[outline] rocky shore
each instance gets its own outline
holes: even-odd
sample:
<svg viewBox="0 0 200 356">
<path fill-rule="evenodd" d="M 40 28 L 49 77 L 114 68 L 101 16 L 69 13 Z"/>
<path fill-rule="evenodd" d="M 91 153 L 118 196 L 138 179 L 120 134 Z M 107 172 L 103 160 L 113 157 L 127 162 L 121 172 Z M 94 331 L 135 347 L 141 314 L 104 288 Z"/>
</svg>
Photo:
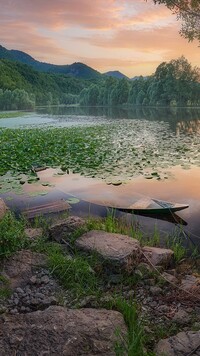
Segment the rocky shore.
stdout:
<svg viewBox="0 0 200 356">
<path fill-rule="evenodd" d="M 11 257 L 1 260 L 0 285 L 0 291 L 8 291 L 0 300 L 0 355 L 5 356 L 24 355 L 103 355 L 160 355 L 179 356 L 200 355 L 200 278 L 198 272 L 198 266 L 194 268 L 187 259 L 176 265 L 174 261 L 172 250 L 146 246 L 142 247 L 138 241 L 129 236 L 97 230 L 86 231 L 85 220 L 76 217 L 68 217 L 49 226 L 45 242 L 51 244 L 51 248 L 60 246 L 65 260 L 71 263 L 81 255 L 90 262 L 90 255 L 96 256 L 96 263 L 89 266 L 91 275 L 95 278 L 101 274 L 101 280 L 98 291 L 86 294 L 75 293 L 71 287 L 60 282 L 66 279 L 63 275 L 61 280 L 57 277 L 56 268 L 49 265 L 48 253 L 35 252 L 31 246 L 35 246 L 38 240 L 43 238 L 44 230 L 30 228 L 25 230 L 26 236 L 33 244 L 28 248 L 16 252 Z M 122 312 L 113 307 L 117 298 L 137 305 L 138 321 L 142 326 L 146 341 L 141 351 L 129 348 L 128 336 L 129 332 L 127 323 Z M 69 270 L 65 269 L 64 273 L 67 281 Z"/>
</svg>

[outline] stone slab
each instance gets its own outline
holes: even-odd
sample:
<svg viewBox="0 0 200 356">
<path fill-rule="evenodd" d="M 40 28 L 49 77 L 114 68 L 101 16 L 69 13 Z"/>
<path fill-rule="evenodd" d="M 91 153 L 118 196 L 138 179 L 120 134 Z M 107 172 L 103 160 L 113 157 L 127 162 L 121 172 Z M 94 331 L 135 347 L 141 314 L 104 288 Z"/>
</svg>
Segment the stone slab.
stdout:
<svg viewBox="0 0 200 356">
<path fill-rule="evenodd" d="M 76 216 L 71 216 L 69 217 L 51 225 L 48 230 L 49 236 L 52 240 L 56 240 L 55 241 L 60 243 L 61 242 L 67 240 L 72 236 L 75 231 L 81 228 L 84 228 L 85 224 L 86 224 L 84 219 L 81 218 Z"/>
<path fill-rule="evenodd" d="M 179 333 L 175 336 L 165 339 L 159 341 L 155 349 L 155 352 L 156 356 L 186 356 L 191 355 L 196 356 L 200 356 L 200 331 L 195 332 L 191 331 L 186 331 L 188 332 L 181 332 Z M 192 352 L 192 351 L 196 349 L 196 351 Z"/>
<path fill-rule="evenodd" d="M 2 274 L 9 280 L 9 282 L 11 289 L 13 289 L 19 287 L 23 287 L 28 282 L 32 275 L 32 270 L 34 267 L 45 266 L 46 264 L 46 257 L 44 254 L 36 253 L 33 252 L 28 250 L 23 250 L 18 252 L 13 256 L 9 258 L 4 262 Z"/>
<path fill-rule="evenodd" d="M 76 240 L 76 247 L 86 252 L 92 252 L 97 253 L 100 257 L 106 261 L 108 261 L 112 264 L 116 265 L 117 264 L 121 267 L 129 268 L 137 264 L 140 258 L 141 254 L 140 244 L 139 244 L 138 240 L 132 238 L 126 235 L 117 234 L 104 232 L 104 231 L 93 230 L 83 235 Z"/>
<path fill-rule="evenodd" d="M 84 355 L 91 356 L 97 355 L 102 356 L 112 356 L 116 355 L 115 350 L 116 341 L 123 346 L 121 347 L 125 350 L 124 340 L 126 339 L 127 330 L 122 316 L 119 312 L 102 309 L 99 310 L 86 308 L 77 310 L 56 306 L 52 306 L 43 311 L 38 311 L 26 314 L 8 315 L 0 318 L 0 344 L 1 356 L 15 356 L 17 351 L 18 355 L 34 356 L 43 355 L 51 355 L 80 356 Z M 124 356 L 127 355 L 125 351 Z"/>
<path fill-rule="evenodd" d="M 149 260 L 151 264 L 152 264 L 155 266 L 162 265 L 160 266 L 165 266 L 169 265 L 173 258 L 174 253 L 171 249 L 167 249 L 154 247 L 145 246 L 142 250 L 145 256 L 147 257 L 147 261 Z"/>
</svg>

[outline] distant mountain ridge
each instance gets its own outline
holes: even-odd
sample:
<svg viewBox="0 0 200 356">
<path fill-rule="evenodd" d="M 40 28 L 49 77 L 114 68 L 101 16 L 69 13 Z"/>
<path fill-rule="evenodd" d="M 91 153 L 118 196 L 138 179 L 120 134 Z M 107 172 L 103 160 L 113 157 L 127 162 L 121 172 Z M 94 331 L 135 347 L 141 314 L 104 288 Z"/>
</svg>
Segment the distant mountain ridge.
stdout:
<svg viewBox="0 0 200 356">
<path fill-rule="evenodd" d="M 22 51 L 14 50 L 9 50 L 4 47 L 0 45 L 0 59 L 4 59 L 21 62 L 21 63 L 26 64 L 31 66 L 35 69 L 42 72 L 46 72 L 58 74 L 63 74 L 78 78 L 89 79 L 100 79 L 102 75 L 101 73 L 83 63 L 77 62 L 74 63 L 70 65 L 57 65 L 38 61 L 26 53 Z"/>
<path fill-rule="evenodd" d="M 129 79 L 129 77 L 128 77 L 119 71 L 109 71 L 105 73 L 104 74 L 104 75 L 113 77 L 119 79 L 121 79 L 126 78 L 124 79 Z"/>
</svg>

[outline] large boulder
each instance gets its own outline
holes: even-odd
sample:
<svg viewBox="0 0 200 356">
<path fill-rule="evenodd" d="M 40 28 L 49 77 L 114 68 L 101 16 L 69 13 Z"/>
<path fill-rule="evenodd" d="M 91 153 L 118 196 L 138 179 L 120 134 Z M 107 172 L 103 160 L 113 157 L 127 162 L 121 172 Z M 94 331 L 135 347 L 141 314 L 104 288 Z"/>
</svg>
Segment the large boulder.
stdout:
<svg viewBox="0 0 200 356">
<path fill-rule="evenodd" d="M 110 266 L 114 269 L 117 267 L 126 269 L 127 271 L 132 269 L 138 262 L 140 258 L 141 254 L 140 244 L 139 244 L 138 240 L 132 238 L 126 235 L 117 234 L 100 231 L 93 230 L 83 235 L 77 239 L 75 244 L 77 248 L 88 253 L 97 253 L 106 264 Z"/>
<path fill-rule="evenodd" d="M 3 199 L 0 198 L 0 220 L 3 218 L 8 210 L 8 208 L 4 202 Z"/>
<path fill-rule="evenodd" d="M 81 229 L 85 227 L 86 224 L 84 219 L 75 216 L 71 216 L 54 224 L 50 226 L 48 231 L 49 233 L 49 237 L 57 242 L 61 243 L 68 240 L 76 231 Z"/>
<path fill-rule="evenodd" d="M 38 311 L 26 314 L 8 315 L 0 318 L 0 344 L 1 356 L 13 356 L 17 354 L 29 356 L 48 355 L 53 355 L 78 356 L 85 355 L 92 356 L 96 355 L 109 356 L 114 356 L 116 343 L 121 344 L 121 347 L 125 350 L 125 343 L 127 331 L 122 315 L 116 311 L 110 311 L 103 309 L 99 310 L 93 309 L 67 309 L 63 307 L 56 306 L 52 306 L 43 311 Z M 127 355 L 125 351 L 124 355 Z"/>
<path fill-rule="evenodd" d="M 155 349 L 155 352 L 156 356 L 189 356 L 187 355 L 199 356 L 200 354 L 200 331 L 195 332 L 191 331 L 186 331 L 188 332 L 181 332 L 179 333 L 175 336 L 165 339 L 159 341 Z"/>
<path fill-rule="evenodd" d="M 145 257 L 152 265 L 157 266 L 165 266 L 169 265 L 172 261 L 174 253 L 171 249 L 160 248 L 154 247 L 145 246 L 142 250 Z"/>
</svg>

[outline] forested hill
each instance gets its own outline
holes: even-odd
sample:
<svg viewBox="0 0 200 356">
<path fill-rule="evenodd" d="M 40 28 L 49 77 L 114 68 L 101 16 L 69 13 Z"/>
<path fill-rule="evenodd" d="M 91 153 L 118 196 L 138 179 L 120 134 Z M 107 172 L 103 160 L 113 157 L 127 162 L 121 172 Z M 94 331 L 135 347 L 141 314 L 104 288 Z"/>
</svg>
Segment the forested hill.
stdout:
<svg viewBox="0 0 200 356">
<path fill-rule="evenodd" d="M 127 80 L 126 78 L 118 79 L 111 76 L 106 76 L 102 75 L 99 79 L 94 79 L 86 80 L 62 74 L 40 72 L 25 64 L 4 59 L 0 59 L 0 110 L 6 110 L 29 109 L 39 105 L 78 104 L 86 106 L 110 106 L 127 105 L 160 106 L 200 106 L 200 69 L 195 67 L 193 69 L 185 57 L 181 57 L 176 60 L 172 60 L 168 63 L 164 62 L 159 65 L 153 75 L 146 78 L 141 76 L 134 80 Z"/>
<path fill-rule="evenodd" d="M 92 84 L 90 80 L 79 79 L 69 76 L 60 74 L 42 73 L 25 64 L 4 59 L 0 59 L 0 109 L 6 110 L 9 109 L 22 109 L 31 108 L 37 105 L 66 104 L 77 103 L 79 94 L 83 88 L 86 88 Z M 18 103 L 18 96 L 20 96 L 20 103 L 23 102 L 23 105 Z M 95 82 L 95 80 L 91 81 Z"/>
<path fill-rule="evenodd" d="M 4 59 L 21 62 L 21 63 L 26 64 L 31 66 L 35 69 L 42 72 L 47 72 L 51 73 L 64 74 L 69 75 L 73 77 L 87 79 L 98 79 L 102 76 L 99 72 L 88 66 L 82 63 L 78 62 L 74 63 L 70 65 L 58 65 L 46 63 L 41 62 L 36 60 L 32 57 L 26 53 L 21 51 L 15 50 L 8 50 L 4 47 L 0 45 L 0 59 Z"/>
</svg>

